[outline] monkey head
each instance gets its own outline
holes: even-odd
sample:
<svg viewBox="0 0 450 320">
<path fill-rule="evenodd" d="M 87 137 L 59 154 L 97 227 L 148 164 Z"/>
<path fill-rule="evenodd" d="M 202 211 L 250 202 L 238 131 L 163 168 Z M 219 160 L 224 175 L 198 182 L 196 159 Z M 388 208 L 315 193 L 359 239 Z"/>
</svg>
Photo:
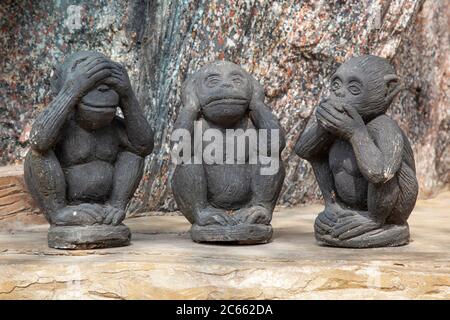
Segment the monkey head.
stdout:
<svg viewBox="0 0 450 320">
<path fill-rule="evenodd" d="M 119 104 L 119 96 L 117 92 L 105 84 L 98 84 L 82 96 L 77 105 L 75 115 L 78 122 L 89 129 L 97 129 L 108 125 L 113 119 L 116 113 L 116 110 Z M 78 72 L 84 72 L 80 66 L 81 63 L 89 59 L 102 58 L 107 59 L 104 55 L 98 52 L 88 51 L 82 51 L 73 54 L 66 58 L 63 64 L 56 69 L 52 80 L 52 91 L 56 94 L 60 91 L 64 83 L 68 77 L 73 75 Z"/>
<path fill-rule="evenodd" d="M 397 93 L 401 90 L 401 86 L 393 68 L 386 59 L 371 55 L 362 55 L 364 56 L 354 57 L 348 60 L 338 68 L 331 78 L 331 91 L 330 100 L 339 103 L 345 103 L 350 105 L 355 108 L 364 120 L 369 120 L 384 113 Z"/>
<path fill-rule="evenodd" d="M 197 100 L 200 105 L 200 109 L 205 119 L 223 127 L 232 127 L 241 119 L 246 115 L 252 95 L 253 88 L 251 76 L 239 66 L 233 63 L 225 61 L 217 61 L 201 68 L 194 76 Z"/>
</svg>

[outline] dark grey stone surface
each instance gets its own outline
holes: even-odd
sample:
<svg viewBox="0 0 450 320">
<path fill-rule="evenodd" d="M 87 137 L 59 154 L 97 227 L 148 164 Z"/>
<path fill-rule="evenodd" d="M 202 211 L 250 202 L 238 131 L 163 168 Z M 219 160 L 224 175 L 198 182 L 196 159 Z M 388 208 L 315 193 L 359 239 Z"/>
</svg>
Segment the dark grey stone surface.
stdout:
<svg viewBox="0 0 450 320">
<path fill-rule="evenodd" d="M 311 163 L 317 180 L 325 201 L 325 210 L 318 215 L 315 224 L 315 234 L 318 241 L 332 246 L 349 247 L 365 247 L 396 246 L 409 243 L 409 229 L 407 220 L 414 207 L 418 192 L 413 151 L 408 139 L 397 123 L 384 114 L 402 88 L 402 84 L 392 67 L 386 59 L 371 55 L 350 58 L 331 76 L 331 95 L 321 101 L 315 112 L 316 117 L 311 120 L 309 125 L 297 142 L 295 150 L 298 155 Z"/>
<path fill-rule="evenodd" d="M 226 144 L 226 133 L 227 129 L 255 130 L 258 134 L 260 129 L 268 130 L 267 141 L 258 140 L 256 146 L 249 140 L 244 140 L 246 153 L 242 163 L 238 163 L 238 153 L 228 150 L 229 144 L 223 150 L 223 159 L 208 163 L 202 154 L 199 160 L 195 150 L 195 142 L 190 154 L 176 168 L 173 176 L 172 190 L 179 209 L 194 226 L 191 230 L 192 238 L 196 241 L 246 243 L 266 243 L 272 235 L 270 224 L 272 214 L 281 190 L 285 174 L 284 168 L 280 155 L 285 146 L 284 132 L 270 109 L 264 102 L 264 91 L 261 85 L 248 73 L 238 65 L 224 61 L 217 61 L 201 68 L 187 80 L 183 88 L 182 97 L 183 106 L 175 125 L 175 130 L 186 130 L 193 138 L 195 125 L 201 125 L 201 135 L 209 129 L 215 129 Z M 259 157 L 253 164 L 250 158 L 250 148 L 257 148 L 258 157 L 262 149 L 271 150 L 266 156 L 277 163 L 277 168 L 273 173 L 265 175 L 261 170 L 264 165 Z M 271 149 L 272 139 L 276 139 L 276 150 Z M 232 164 L 228 162 L 229 153 L 233 152 Z M 191 142 L 183 141 L 179 145 L 190 146 Z M 203 144 L 202 151 L 206 150 L 207 144 Z M 279 136 L 274 135 L 275 130 Z M 259 228 L 254 225 L 264 226 Z"/>
<path fill-rule="evenodd" d="M 121 224 L 125 216 L 125 210 L 143 174 L 144 158 L 153 150 L 153 133 L 139 105 L 131 87 L 127 72 L 123 66 L 112 61 L 100 53 L 89 51 L 81 51 L 67 57 L 62 66 L 58 66 L 52 79 L 52 88 L 56 97 L 50 104 L 37 118 L 33 125 L 30 136 L 31 148 L 25 159 L 24 168 L 24 176 L 28 189 L 52 226 L 49 236 L 49 245 L 56 248 L 80 248 L 125 245 L 129 243 L 129 230 Z M 124 117 L 115 114 L 120 109 Z"/>
<path fill-rule="evenodd" d="M 121 224 L 116 226 L 108 225 L 78 226 L 51 226 L 48 232 L 48 244 L 51 248 L 71 250 L 72 249 L 96 249 L 125 246 L 130 244 L 131 236 L 130 230 L 126 225 Z"/>
</svg>

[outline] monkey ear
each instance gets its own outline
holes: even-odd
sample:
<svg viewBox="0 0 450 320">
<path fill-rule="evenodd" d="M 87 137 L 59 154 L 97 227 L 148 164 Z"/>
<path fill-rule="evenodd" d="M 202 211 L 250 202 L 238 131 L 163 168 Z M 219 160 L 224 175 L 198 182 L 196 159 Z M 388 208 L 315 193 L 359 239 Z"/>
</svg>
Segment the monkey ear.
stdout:
<svg viewBox="0 0 450 320">
<path fill-rule="evenodd" d="M 384 76 L 384 80 L 386 84 L 387 88 L 385 100 L 385 103 L 388 104 L 392 101 L 399 92 L 403 89 L 403 85 L 399 82 L 399 79 L 397 75 L 393 74 L 389 74 Z"/>
<path fill-rule="evenodd" d="M 53 68 L 53 74 L 50 80 L 50 84 L 52 93 L 56 95 L 58 94 L 61 88 L 62 84 L 62 70 L 61 66 L 56 66 L 58 67 Z"/>
</svg>

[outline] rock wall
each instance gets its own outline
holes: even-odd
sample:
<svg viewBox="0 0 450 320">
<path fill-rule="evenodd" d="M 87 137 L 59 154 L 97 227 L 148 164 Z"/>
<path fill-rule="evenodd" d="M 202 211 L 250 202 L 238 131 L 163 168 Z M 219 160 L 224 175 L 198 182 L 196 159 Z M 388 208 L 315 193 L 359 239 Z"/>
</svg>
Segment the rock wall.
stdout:
<svg viewBox="0 0 450 320">
<path fill-rule="evenodd" d="M 303 130 L 316 104 L 327 89 L 327 80 L 337 66 L 350 56 L 368 53 L 384 56 L 392 61 L 405 83 L 405 90 L 399 94 L 389 112 L 410 137 L 415 152 L 421 195 L 428 196 L 450 184 L 450 166 L 449 53 L 449 1 L 427 0 L 319 1 L 228 1 L 224 0 L 206 1 L 197 0 L 117 1 L 94 0 L 90 1 L 21 1 L 5 0 L 0 5 L 0 67 L 0 163 L 7 164 L 21 161 L 27 149 L 27 139 L 34 117 L 53 99 L 48 89 L 53 64 L 62 61 L 64 55 L 72 51 L 89 49 L 101 51 L 126 65 L 139 99 L 156 134 L 154 154 L 147 160 L 145 176 L 130 207 L 132 213 L 150 210 L 175 210 L 175 205 L 168 185 L 173 169 L 169 156 L 169 137 L 180 106 L 180 87 L 187 75 L 206 63 L 218 59 L 225 59 L 240 64 L 264 84 L 268 103 L 272 106 L 287 134 L 288 142 L 282 157 L 287 166 L 287 174 L 279 204 L 290 205 L 315 201 L 321 197 L 309 164 L 292 154 L 294 142 Z"/>
</svg>

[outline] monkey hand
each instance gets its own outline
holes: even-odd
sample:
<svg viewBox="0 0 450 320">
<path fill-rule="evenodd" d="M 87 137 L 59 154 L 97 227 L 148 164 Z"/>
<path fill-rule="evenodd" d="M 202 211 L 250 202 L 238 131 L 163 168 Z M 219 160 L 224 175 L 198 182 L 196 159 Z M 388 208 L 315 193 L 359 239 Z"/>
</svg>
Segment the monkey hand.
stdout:
<svg viewBox="0 0 450 320">
<path fill-rule="evenodd" d="M 235 213 L 234 218 L 241 223 L 254 224 L 262 224 L 269 225 L 272 218 L 270 211 L 265 208 L 261 206 L 252 206 L 252 207 L 240 209 Z"/>
<path fill-rule="evenodd" d="M 329 100 L 324 100 L 316 110 L 316 116 L 319 123 L 323 128 L 329 132 L 345 139 L 349 139 L 359 130 L 365 130 L 365 124 L 363 120 L 356 110 L 352 106 L 345 104 L 337 104 L 333 103 Z"/>
<path fill-rule="evenodd" d="M 121 98 L 125 98 L 131 96 L 133 93 L 129 77 L 127 72 L 124 66 L 116 62 L 112 62 L 112 72 L 111 76 L 106 79 L 104 83 L 108 85 L 118 93 Z"/>
<path fill-rule="evenodd" d="M 113 71 L 113 62 L 107 58 L 101 57 L 90 57 L 78 64 L 75 69 L 68 73 L 63 87 L 68 88 L 75 90 L 77 97 L 80 98 L 91 89 L 112 75 Z"/>
<path fill-rule="evenodd" d="M 201 226 L 212 225 L 235 225 L 237 224 L 234 218 L 225 211 L 225 210 L 212 207 L 208 207 L 198 211 L 195 217 L 195 221 L 197 225 Z"/>
<path fill-rule="evenodd" d="M 262 103 L 264 103 L 265 93 L 264 88 L 259 82 L 252 78 L 252 82 L 253 90 L 251 99 L 250 104 L 249 106 L 250 110 L 255 110 Z"/>
<path fill-rule="evenodd" d="M 182 98 L 183 109 L 192 114 L 196 116 L 197 116 L 200 111 L 200 104 L 199 100 L 197 96 L 197 90 L 195 82 L 193 77 L 191 76 L 185 83 L 182 89 L 181 100 Z"/>
<path fill-rule="evenodd" d="M 103 224 L 112 225 L 118 225 L 124 220 L 126 216 L 126 213 L 124 209 L 114 207 L 110 205 L 106 205 L 104 206 L 105 214 L 105 218 L 103 222 Z"/>
</svg>

